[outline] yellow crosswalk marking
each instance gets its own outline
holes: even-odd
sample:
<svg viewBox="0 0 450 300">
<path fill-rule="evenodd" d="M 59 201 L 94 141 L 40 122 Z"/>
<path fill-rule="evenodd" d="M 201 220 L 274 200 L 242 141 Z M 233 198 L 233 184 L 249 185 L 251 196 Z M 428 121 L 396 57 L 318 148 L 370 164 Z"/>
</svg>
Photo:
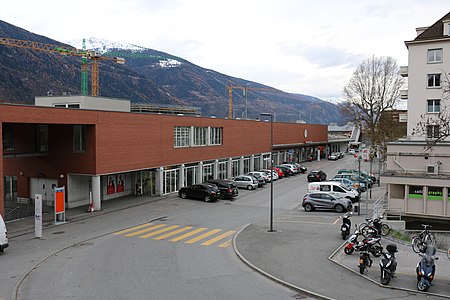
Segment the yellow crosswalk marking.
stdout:
<svg viewBox="0 0 450 300">
<path fill-rule="evenodd" d="M 201 245 L 208 246 L 217 242 L 235 233 L 235 231 L 228 231 L 215 237 L 209 240 L 202 243 Z"/>
<path fill-rule="evenodd" d="M 144 230 L 139 230 L 139 231 L 127 234 L 124 236 L 130 237 L 134 236 L 139 235 L 146 232 L 151 231 L 158 228 L 166 226 L 165 224 L 158 224 L 160 225 L 155 225 L 149 228 L 143 229 Z"/>
<path fill-rule="evenodd" d="M 218 247 L 223 248 L 229 247 L 231 245 L 232 241 L 233 240 L 229 240 L 219 245 L 218 246 Z"/>
<path fill-rule="evenodd" d="M 199 228 L 195 230 L 194 230 L 183 235 L 177 237 L 170 240 L 172 242 L 176 242 L 186 238 L 194 235 L 207 229 L 208 228 Z"/>
<path fill-rule="evenodd" d="M 153 225 L 153 223 L 147 223 L 145 224 L 144 224 L 130 228 L 113 233 L 115 235 L 120 235 L 126 233 L 142 228 L 147 227 Z"/>
<path fill-rule="evenodd" d="M 141 236 L 138 237 L 140 238 L 146 238 L 157 235 L 161 233 L 166 232 L 179 227 L 178 225 L 173 225 L 168 227 L 167 227 L 154 232 L 149 233 Z"/>
<path fill-rule="evenodd" d="M 192 244 L 199 241 L 216 233 L 221 231 L 221 229 L 214 229 L 212 230 L 194 238 L 187 241 L 184 243 L 191 244 Z"/>
<path fill-rule="evenodd" d="M 154 238 L 154 240 L 160 240 L 165 239 L 169 237 L 173 236 L 186 231 L 191 229 L 194 227 L 188 226 L 187 227 L 181 228 L 179 229 L 168 233 Z"/>
</svg>

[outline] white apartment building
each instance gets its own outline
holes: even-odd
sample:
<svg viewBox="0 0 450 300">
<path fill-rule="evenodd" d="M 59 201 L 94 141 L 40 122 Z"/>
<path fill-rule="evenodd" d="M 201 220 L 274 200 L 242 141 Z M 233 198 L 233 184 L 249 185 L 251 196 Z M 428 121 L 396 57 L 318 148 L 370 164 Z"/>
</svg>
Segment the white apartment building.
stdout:
<svg viewBox="0 0 450 300">
<path fill-rule="evenodd" d="M 421 27 L 416 29 L 417 35 L 415 39 L 405 42 L 408 52 L 408 66 L 401 67 L 400 74 L 408 79 L 408 89 L 402 92 L 402 99 L 408 99 L 408 115 L 407 138 L 390 143 L 387 148 L 386 163 L 386 170 L 381 177 L 381 181 L 387 184 L 388 202 L 388 214 L 401 214 L 403 219 L 410 220 L 425 218 L 431 218 L 435 220 L 443 220 L 442 224 L 449 224 L 450 216 L 450 138 L 427 150 L 426 143 L 427 139 L 435 138 L 438 129 L 435 125 L 427 127 L 427 133 L 423 135 L 413 135 L 414 130 L 422 119 L 422 116 L 434 118 L 446 106 L 450 105 L 450 95 L 444 96 L 443 87 L 448 84 L 445 74 L 450 74 L 450 13 L 448 13 L 430 27 Z"/>
</svg>

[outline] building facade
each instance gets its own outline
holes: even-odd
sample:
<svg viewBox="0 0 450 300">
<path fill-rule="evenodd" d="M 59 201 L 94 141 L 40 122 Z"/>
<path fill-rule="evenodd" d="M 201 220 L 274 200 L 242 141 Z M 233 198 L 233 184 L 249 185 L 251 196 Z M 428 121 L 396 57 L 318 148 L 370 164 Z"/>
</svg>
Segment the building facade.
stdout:
<svg viewBox="0 0 450 300">
<path fill-rule="evenodd" d="M 273 152 L 271 152 L 271 123 L 266 120 L 239 120 L 177 115 L 133 113 L 123 108 L 122 100 L 100 99 L 100 108 L 84 107 L 86 100 L 96 101 L 96 98 L 78 100 L 72 96 L 65 99 L 36 99 L 36 106 L 0 104 L 0 151 L 3 155 L 0 163 L 0 192 L 0 214 L 7 215 L 7 219 L 17 218 L 34 210 L 34 194 L 42 194 L 44 206 L 53 207 L 55 187 L 66 187 L 66 207 L 70 208 L 93 203 L 94 209 L 99 210 L 102 202 L 134 193 L 136 184 L 141 185 L 144 195 L 159 196 L 176 192 L 180 187 L 204 181 L 210 178 L 230 178 L 243 173 L 269 167 L 272 158 L 275 165 L 284 161 L 303 161 L 327 146 L 327 125 L 282 123 L 273 122 Z M 111 107 L 117 106 L 119 111 L 103 110 L 104 105 Z M 70 103 L 79 107 L 65 105 Z"/>
<path fill-rule="evenodd" d="M 427 142 L 436 137 L 440 128 L 435 125 L 427 125 L 425 134 L 417 134 L 416 130 L 419 122 L 427 118 L 433 119 L 449 105 L 445 87 L 448 86 L 447 75 L 450 71 L 450 12 L 430 27 L 416 28 L 417 36 L 414 40 L 405 42 L 408 52 L 408 66 L 402 67 L 400 71 L 402 75 L 408 78 L 408 89 L 402 92 L 403 98 L 408 98 L 407 129 L 407 137 L 391 143 L 387 146 L 386 171 L 382 176 L 382 181 L 387 183 L 388 197 L 388 211 L 393 214 L 400 214 L 407 218 L 427 218 L 448 220 L 450 216 L 450 142 L 448 138 L 431 148 L 427 146 Z"/>
</svg>

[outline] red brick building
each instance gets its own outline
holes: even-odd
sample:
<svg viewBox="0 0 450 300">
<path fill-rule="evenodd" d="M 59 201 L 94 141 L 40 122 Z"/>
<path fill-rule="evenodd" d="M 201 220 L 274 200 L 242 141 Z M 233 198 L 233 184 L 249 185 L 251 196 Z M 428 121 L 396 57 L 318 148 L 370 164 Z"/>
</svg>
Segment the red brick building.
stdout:
<svg viewBox="0 0 450 300">
<path fill-rule="evenodd" d="M 263 120 L 242 120 L 172 115 L 133 113 L 125 111 L 111 111 L 91 109 L 79 109 L 1 104 L 0 109 L 0 151 L 3 155 L 0 163 L 0 192 L 0 214 L 5 215 L 16 207 L 29 212 L 33 210 L 34 193 L 42 194 L 44 205 L 53 206 L 55 187 L 66 186 L 66 204 L 69 208 L 88 204 L 91 197 L 96 209 L 101 209 L 101 201 L 133 194 L 136 182 L 142 186 L 145 195 L 157 196 L 175 192 L 181 187 L 203 181 L 208 178 L 229 178 L 253 170 L 257 170 L 270 165 L 271 134 L 271 123 Z M 303 161 L 320 146 L 323 150 L 327 143 L 327 125 L 317 125 L 282 123 L 273 122 L 273 159 L 275 164 L 286 160 Z"/>
</svg>

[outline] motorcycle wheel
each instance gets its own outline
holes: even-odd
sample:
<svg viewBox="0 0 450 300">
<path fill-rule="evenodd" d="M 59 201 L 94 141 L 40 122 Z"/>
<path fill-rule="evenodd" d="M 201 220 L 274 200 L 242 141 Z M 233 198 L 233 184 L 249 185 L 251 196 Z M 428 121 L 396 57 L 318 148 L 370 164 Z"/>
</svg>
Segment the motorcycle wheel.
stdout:
<svg viewBox="0 0 450 300">
<path fill-rule="evenodd" d="M 389 273 L 385 271 L 382 271 L 381 279 L 381 283 L 384 285 L 385 285 L 389 284 L 391 277 Z"/>
<path fill-rule="evenodd" d="M 381 255 L 382 250 L 383 248 L 379 246 L 375 246 L 371 248 L 371 254 L 375 257 L 380 257 Z"/>
<path fill-rule="evenodd" d="M 417 283 L 417 288 L 419 291 L 426 292 L 428 290 L 428 286 L 421 280 L 420 279 Z"/>
<path fill-rule="evenodd" d="M 344 253 L 348 255 L 350 255 L 354 252 L 354 248 L 352 247 L 349 248 L 345 247 L 344 248 Z"/>
<path fill-rule="evenodd" d="M 342 235 L 341 233 L 343 240 L 346 240 L 348 236 L 348 234 L 344 232 L 342 232 Z"/>
<path fill-rule="evenodd" d="M 366 269 L 365 265 L 361 265 L 360 263 L 359 268 L 360 274 L 364 274 Z"/>
</svg>

